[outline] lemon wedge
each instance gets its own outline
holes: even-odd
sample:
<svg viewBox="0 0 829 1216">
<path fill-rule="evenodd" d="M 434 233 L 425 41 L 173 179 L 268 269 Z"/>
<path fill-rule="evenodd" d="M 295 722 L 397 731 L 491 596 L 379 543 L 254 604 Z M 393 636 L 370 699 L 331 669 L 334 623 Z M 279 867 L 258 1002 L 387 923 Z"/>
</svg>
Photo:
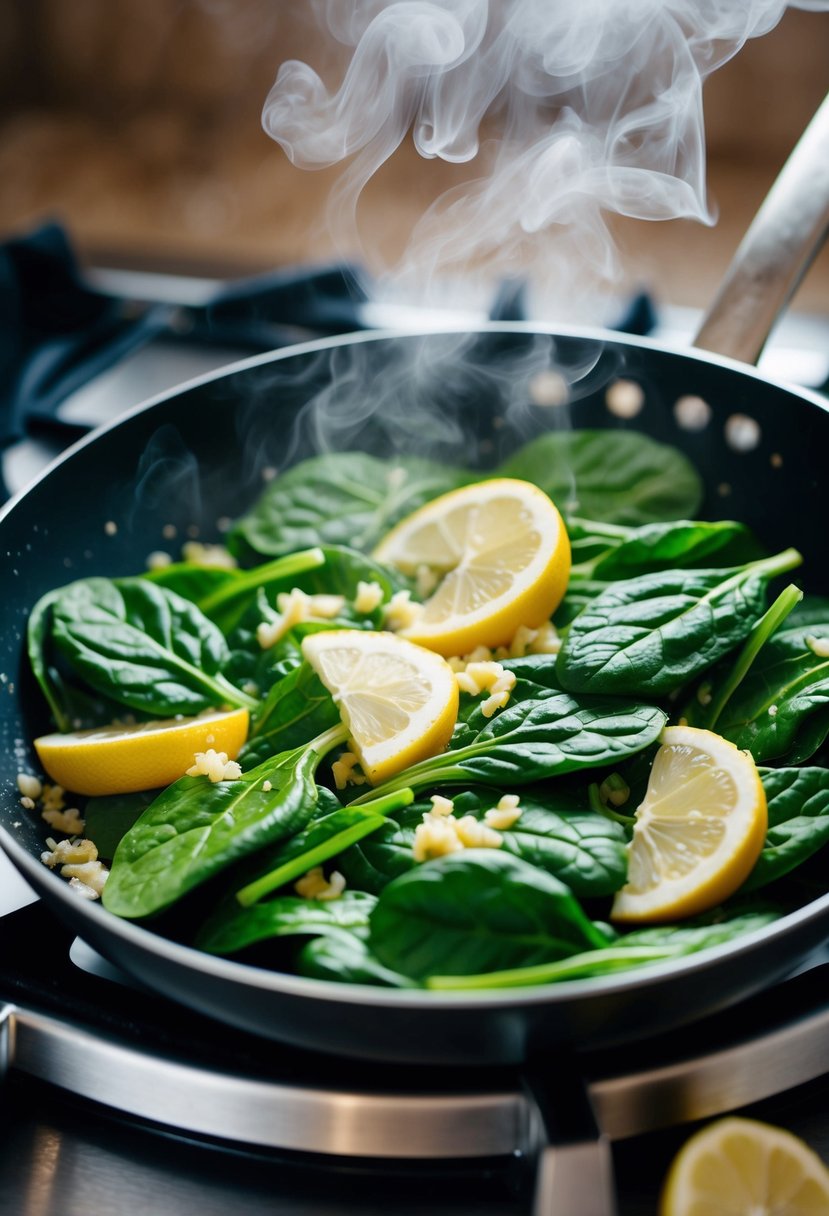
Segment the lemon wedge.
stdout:
<svg viewBox="0 0 829 1216">
<path fill-rule="evenodd" d="M 821 1216 L 829 1211 L 829 1171 L 816 1154 L 799 1138 L 779 1128 L 757 1121 L 740 1118 L 726 1118 L 715 1122 L 689 1138 L 673 1161 L 662 1194 L 659 1211 L 660 1216 L 741 1216 Z"/>
<path fill-rule="evenodd" d="M 397 524 L 375 549 L 374 558 L 411 576 L 426 571 L 440 581 L 413 624 L 400 631 L 402 636 L 447 657 L 469 653 L 479 646 L 495 647 L 508 644 L 521 624 L 534 629 L 547 622 L 565 593 L 570 571 L 570 544 L 562 518 L 550 498 L 530 482 L 500 478 L 465 486 L 434 499 Z"/>
<path fill-rule="evenodd" d="M 374 786 L 412 764 L 442 752 L 451 737 L 458 711 L 458 688 L 453 671 L 442 657 L 390 633 L 355 630 L 332 630 L 309 635 L 302 641 L 302 652 L 334 698 L 366 777 Z"/>
<path fill-rule="evenodd" d="M 164 786 L 180 778 L 193 763 L 195 753 L 211 748 L 234 760 L 247 738 L 249 716 L 246 708 L 227 711 L 208 711 L 197 716 L 112 726 L 63 734 L 56 733 L 36 738 L 34 745 L 42 767 L 54 782 L 75 793 L 95 796 L 132 792 Z"/>
<path fill-rule="evenodd" d="M 718 904 L 734 892 L 748 876 L 762 848 L 767 830 L 767 810 L 765 794 L 753 758 L 713 732 L 685 726 L 665 727 L 643 802 L 638 809 L 628 856 L 628 882 L 615 896 L 611 916 L 615 921 L 654 922 L 694 915 Z"/>
</svg>

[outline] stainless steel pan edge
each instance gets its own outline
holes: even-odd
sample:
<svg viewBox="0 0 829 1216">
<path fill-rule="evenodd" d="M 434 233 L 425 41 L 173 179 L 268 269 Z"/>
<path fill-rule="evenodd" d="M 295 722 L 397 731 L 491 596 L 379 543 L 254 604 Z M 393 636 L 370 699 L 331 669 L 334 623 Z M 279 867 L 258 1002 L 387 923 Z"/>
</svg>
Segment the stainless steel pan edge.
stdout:
<svg viewBox="0 0 829 1216">
<path fill-rule="evenodd" d="M 793 968 L 829 931 L 829 894 L 758 934 L 687 960 L 607 979 L 573 982 L 548 988 L 467 996 L 389 991 L 309 981 L 205 956 L 142 928 L 110 917 L 103 909 L 76 898 L 59 878 L 42 866 L 12 785 L 17 757 L 6 767 L 0 841 L 19 869 L 57 912 L 102 953 L 152 987 L 227 1022 L 311 1048 L 383 1059 L 462 1063 L 509 1062 L 566 1041 L 596 1044 L 653 1033 L 740 999 Z M 29 502 L 43 504 L 71 484 L 76 471 L 100 450 L 103 456 L 132 427 L 152 433 L 171 413 L 206 390 L 219 389 L 220 405 L 240 396 L 245 379 L 272 366 L 347 344 L 394 344 L 423 335 L 369 334 L 322 341 L 246 361 L 160 396 L 75 446 L 0 514 L 0 536 L 7 577 L 14 579 L 25 548 L 14 549 L 15 532 Z M 829 413 L 821 397 L 772 385 L 758 373 L 732 361 L 707 355 L 678 355 L 656 344 L 591 331 L 555 330 L 556 342 L 594 342 L 617 353 L 622 371 L 638 358 L 651 372 L 653 360 L 666 361 L 677 392 L 696 387 L 689 369 L 706 368 L 733 402 L 733 384 L 743 386 L 746 395 L 771 394 L 779 408 L 798 411 L 790 420 L 792 434 L 801 440 L 804 420 L 829 439 Z M 6 630 L 5 643 L 19 670 L 25 615 L 19 605 Z M 491 325 L 479 331 L 493 340 L 541 332 L 529 325 Z M 26 735 L 10 736 L 5 718 L 3 744 L 8 755 L 27 747 Z M 77 575 L 51 568 L 51 586 Z M 106 484 L 95 499 L 104 514 L 109 506 Z M 106 573 L 104 556 L 95 554 L 95 572 Z M 798 455 L 817 461 L 812 442 Z M 82 531 L 92 526 L 88 519 L 79 521 Z"/>
</svg>

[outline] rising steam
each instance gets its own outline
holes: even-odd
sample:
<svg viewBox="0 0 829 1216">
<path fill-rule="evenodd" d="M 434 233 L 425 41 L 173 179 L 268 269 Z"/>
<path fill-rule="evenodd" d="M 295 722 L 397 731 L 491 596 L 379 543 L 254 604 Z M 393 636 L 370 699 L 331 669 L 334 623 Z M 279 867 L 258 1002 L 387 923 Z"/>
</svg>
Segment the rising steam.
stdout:
<svg viewBox="0 0 829 1216">
<path fill-rule="evenodd" d="M 531 263 L 567 297 L 578 278 L 611 283 L 618 271 L 605 215 L 611 213 L 643 219 L 691 218 L 710 225 L 714 218 L 706 200 L 702 83 L 749 39 L 770 31 L 786 10 L 783 0 L 426 0 L 312 0 L 317 22 L 350 60 L 338 88 L 330 89 L 310 65 L 294 60 L 282 64 L 264 108 L 263 125 L 297 166 L 317 169 L 351 159 L 330 200 L 329 213 L 342 246 L 353 249 L 357 241 L 357 201 L 364 186 L 410 133 L 420 156 L 474 164 L 474 176 L 438 199 L 418 222 L 401 269 L 408 283 L 468 274 L 476 266 L 504 277 Z M 826 8 L 827 0 L 807 0 L 798 7 Z"/>
</svg>

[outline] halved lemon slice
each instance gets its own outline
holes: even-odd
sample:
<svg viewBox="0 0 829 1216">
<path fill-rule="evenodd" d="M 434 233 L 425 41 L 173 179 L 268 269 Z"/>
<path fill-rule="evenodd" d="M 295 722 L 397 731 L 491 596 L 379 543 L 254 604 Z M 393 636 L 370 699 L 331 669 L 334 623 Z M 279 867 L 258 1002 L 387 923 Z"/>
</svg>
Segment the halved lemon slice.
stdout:
<svg viewBox="0 0 829 1216">
<path fill-rule="evenodd" d="M 500 478 L 469 485 L 436 498 L 400 522 L 377 546 L 373 557 L 412 576 L 425 569 L 441 580 L 414 623 L 400 632 L 402 636 L 446 656 L 467 654 L 480 645 L 491 647 L 508 644 L 520 626 L 537 627 L 547 622 L 565 593 L 570 571 L 570 544 L 561 516 L 549 497 L 529 482 Z"/>
<path fill-rule="evenodd" d="M 665 1184 L 659 1210 L 661 1216 L 748 1216 L 822 1216 L 829 1211 L 829 1171 L 817 1155 L 799 1138 L 779 1128 L 757 1121 L 740 1118 L 726 1118 L 712 1123 L 689 1139 L 674 1159 Z"/>
<path fill-rule="evenodd" d="M 302 652 L 336 701 L 365 775 L 375 786 L 410 765 L 442 752 L 451 737 L 458 711 L 458 688 L 454 673 L 443 658 L 393 634 L 356 630 L 333 630 L 309 635 L 302 642 Z"/>
<path fill-rule="evenodd" d="M 616 894 L 611 915 L 615 921 L 650 922 L 687 917 L 711 908 L 732 894 L 748 876 L 763 846 L 767 828 L 766 797 L 752 756 L 710 731 L 684 726 L 675 726 L 664 729 L 643 802 L 637 810 L 632 842 L 629 847 L 627 884 Z"/>
<path fill-rule="evenodd" d="M 63 734 L 50 734 L 36 739 L 34 745 L 43 768 L 54 782 L 75 793 L 95 796 L 133 792 L 167 785 L 180 778 L 193 763 L 195 753 L 211 748 L 234 759 L 247 739 L 249 716 L 246 708 L 228 711 L 207 711 L 197 716 L 112 726 Z"/>
</svg>

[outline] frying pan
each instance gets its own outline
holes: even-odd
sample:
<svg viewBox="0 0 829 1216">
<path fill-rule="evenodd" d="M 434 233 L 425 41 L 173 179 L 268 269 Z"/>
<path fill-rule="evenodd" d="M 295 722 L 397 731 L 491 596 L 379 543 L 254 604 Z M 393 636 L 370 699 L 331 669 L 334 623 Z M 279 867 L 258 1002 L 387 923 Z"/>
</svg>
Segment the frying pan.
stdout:
<svg viewBox="0 0 829 1216">
<path fill-rule="evenodd" d="M 283 467 L 315 450 L 321 417 L 337 423 L 340 444 L 384 455 L 422 450 L 450 461 L 491 465 L 529 437 L 553 426 L 634 429 L 681 448 L 705 482 L 704 516 L 744 520 L 773 551 L 794 544 L 803 552 L 808 587 L 827 594 L 825 475 L 829 446 L 829 409 L 821 397 L 772 382 L 742 361 L 702 351 L 679 353 L 652 342 L 595 331 L 498 324 L 460 333 L 366 333 L 318 341 L 238 363 L 164 394 L 75 445 L 0 513 L 0 563 L 3 573 L 0 703 L 0 844 L 48 907 L 100 953 L 148 987 L 233 1026 L 314 1050 L 403 1063 L 504 1064 L 569 1043 L 594 1047 L 649 1036 L 738 1001 L 788 973 L 829 935 L 829 892 L 754 934 L 695 956 L 608 977 L 520 990 L 460 994 L 389 990 L 306 979 L 203 954 L 79 898 L 39 860 L 47 830 L 19 807 L 17 771 L 38 771 L 29 740 L 50 727 L 24 657 L 28 611 L 43 592 L 79 576 L 135 574 L 162 541 L 165 525 L 215 538 L 218 519 L 240 515 L 261 489 L 263 469 Z M 775 313 L 802 271 L 826 219 L 829 196 L 829 106 L 825 103 L 756 220 L 699 340 L 753 361 Z M 606 388 L 621 378 L 641 386 L 643 405 L 634 419 L 620 418 L 608 409 Z M 568 383 L 567 408 L 532 403 L 539 369 Z M 707 424 L 690 430 L 678 400 L 699 397 L 710 407 Z M 754 446 L 735 444 L 734 415 L 752 418 Z M 430 426 L 423 427 L 423 399 L 428 399 Z M 360 375 L 358 391 L 348 396 L 356 367 Z M 786 270 L 768 269 L 781 256 Z"/>
</svg>

